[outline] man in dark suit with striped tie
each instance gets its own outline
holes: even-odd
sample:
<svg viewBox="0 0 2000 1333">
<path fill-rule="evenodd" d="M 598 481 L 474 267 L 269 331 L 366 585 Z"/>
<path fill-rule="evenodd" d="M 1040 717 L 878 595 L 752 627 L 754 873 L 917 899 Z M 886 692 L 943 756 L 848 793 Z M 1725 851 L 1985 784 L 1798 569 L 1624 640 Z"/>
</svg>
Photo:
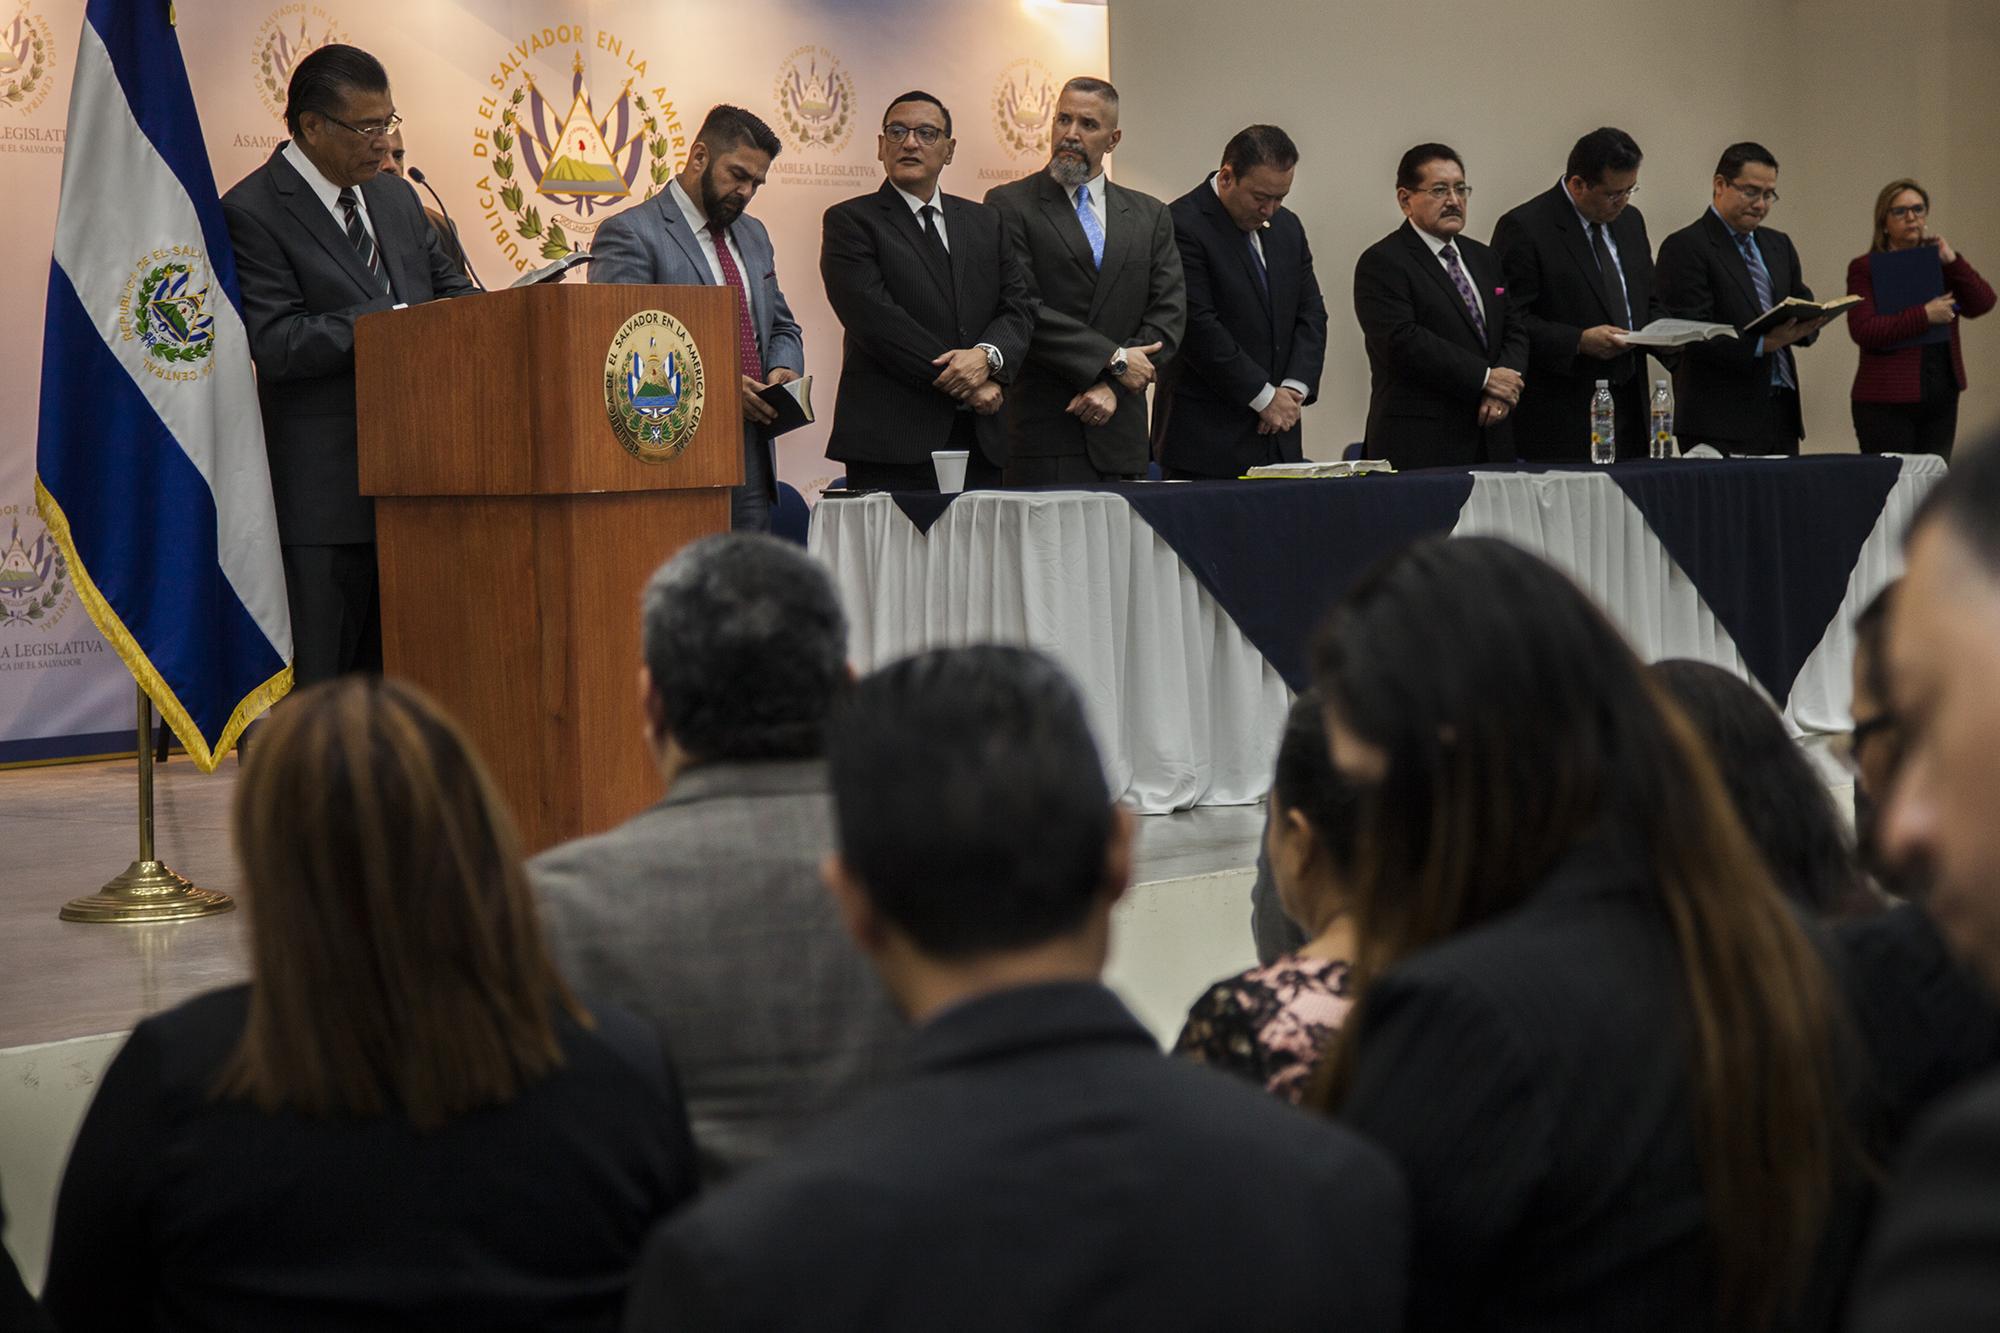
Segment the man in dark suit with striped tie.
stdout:
<svg viewBox="0 0 2000 1333">
<path fill-rule="evenodd" d="M 1778 201 L 1778 164 L 1769 150 L 1757 143 L 1732 144 L 1720 158 L 1712 184 L 1712 206 L 1697 221 L 1665 238 L 1658 253 L 1657 276 L 1662 303 L 1670 316 L 1742 328 L 1785 297 L 1814 298 L 1803 278 L 1797 250 L 1788 236 L 1763 224 Z M 1797 454 L 1804 434 L 1794 347 L 1811 345 L 1826 320 L 1790 321 L 1759 338 L 1716 338 L 1684 348 L 1676 377 L 1676 426 L 1684 448 L 1704 442 L 1727 454 Z"/>
<path fill-rule="evenodd" d="M 1371 393 L 1365 440 L 1366 456 L 1388 460 L 1399 470 L 1514 460 L 1510 415 L 1520 398 L 1529 357 L 1528 331 L 1511 309 L 1499 256 L 1465 235 L 1471 191 L 1460 156 L 1444 143 L 1425 143 L 1406 151 L 1397 167 L 1396 194 L 1406 224 L 1364 251 L 1355 267 L 1353 301 L 1371 367 Z"/>
<path fill-rule="evenodd" d="M 328 45 L 302 59 L 290 80 L 285 117 L 291 138 L 221 199 L 235 257 L 260 396 L 294 643 L 295 680 L 300 687 L 353 670 L 380 670 L 381 647 L 373 504 L 358 484 L 353 325 L 360 315 L 474 291 L 469 279 L 443 252 L 415 193 L 379 172 L 398 122 L 386 72 L 374 56 L 350 46 Z"/>
</svg>

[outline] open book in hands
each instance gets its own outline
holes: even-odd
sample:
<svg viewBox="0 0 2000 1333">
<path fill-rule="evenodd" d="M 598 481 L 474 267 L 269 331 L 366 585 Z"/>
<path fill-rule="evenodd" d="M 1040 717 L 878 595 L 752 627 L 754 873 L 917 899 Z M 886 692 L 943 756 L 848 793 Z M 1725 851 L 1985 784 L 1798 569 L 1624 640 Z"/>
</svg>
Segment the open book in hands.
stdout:
<svg viewBox="0 0 2000 1333">
<path fill-rule="evenodd" d="M 1784 324 L 1797 320 L 1812 320 L 1844 314 L 1861 300 L 1859 296 L 1846 295 L 1819 303 L 1790 296 L 1764 313 L 1741 330 L 1744 338 L 1757 338 L 1765 336 Z"/>
<path fill-rule="evenodd" d="M 1672 318 L 1661 318 L 1653 321 L 1642 329 L 1623 334 L 1620 339 L 1626 346 L 1637 347 L 1670 348 L 1719 337 L 1736 337 L 1736 330 L 1731 325 Z"/>
</svg>

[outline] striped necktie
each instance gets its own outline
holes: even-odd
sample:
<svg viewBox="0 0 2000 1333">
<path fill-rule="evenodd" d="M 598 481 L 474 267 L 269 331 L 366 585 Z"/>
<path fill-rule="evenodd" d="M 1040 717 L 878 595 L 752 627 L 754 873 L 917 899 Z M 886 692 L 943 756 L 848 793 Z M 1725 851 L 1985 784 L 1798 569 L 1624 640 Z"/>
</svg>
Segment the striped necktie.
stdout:
<svg viewBox="0 0 2000 1333">
<path fill-rule="evenodd" d="M 347 237 L 370 272 L 380 295 L 391 295 L 390 284 L 382 269 L 380 256 L 360 216 L 357 197 L 352 187 L 345 187 L 340 191 L 337 201 L 343 212 Z"/>
<path fill-rule="evenodd" d="M 1773 290 L 1769 272 L 1751 234 L 1731 230 L 1749 270 L 1760 312 L 1771 310 L 1774 304 Z M 1780 348 L 1773 356 L 1774 361 L 1772 383 L 1780 387 L 1797 389 L 1791 366 L 1789 348 Z"/>
</svg>

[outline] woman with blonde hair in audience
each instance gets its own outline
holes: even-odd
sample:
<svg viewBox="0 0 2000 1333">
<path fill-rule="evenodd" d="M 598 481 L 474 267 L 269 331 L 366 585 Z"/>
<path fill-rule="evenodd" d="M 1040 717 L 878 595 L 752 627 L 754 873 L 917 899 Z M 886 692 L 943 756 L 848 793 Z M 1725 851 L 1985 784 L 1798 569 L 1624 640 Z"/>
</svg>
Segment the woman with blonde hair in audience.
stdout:
<svg viewBox="0 0 2000 1333">
<path fill-rule="evenodd" d="M 1309 690 L 1292 704 L 1281 739 L 1266 828 L 1265 851 L 1281 907 L 1288 919 L 1303 924 L 1307 943 L 1282 958 L 1216 983 L 1192 1006 L 1173 1054 L 1244 1076 L 1291 1102 L 1298 1103 L 1325 1049 L 1350 1008 L 1348 978 L 1352 947 L 1351 924 L 1340 889 L 1339 859 L 1351 841 L 1351 795 L 1332 770 L 1318 696 Z"/>
<path fill-rule="evenodd" d="M 234 824 L 247 908 L 251 979 L 140 1022 L 107 1071 L 76 1141 L 59 1195 L 45 1303 L 64 1329 L 613 1329 L 646 1229 L 693 1192 L 693 1156 L 680 1097 L 657 1039 L 630 1016 L 580 1005 L 550 965 L 503 802 L 461 733 L 422 694 L 381 677 L 351 676 L 302 692 L 264 722 L 235 794 Z"/>
<path fill-rule="evenodd" d="M 1353 864 L 1342 885 L 1355 915 L 1354 1008 L 1311 1099 L 1384 1146 L 1403 1169 L 1412 1196 L 1411 1330 L 1756 1330 L 1827 1325 L 1827 1287 L 1808 1280 L 1850 1179 L 1835 992 L 1821 959 L 1758 857 L 1699 742 L 1604 616 L 1563 574 L 1517 547 L 1486 538 L 1423 541 L 1364 577 L 1318 634 L 1313 658 L 1336 771 L 1357 788 Z"/>
</svg>

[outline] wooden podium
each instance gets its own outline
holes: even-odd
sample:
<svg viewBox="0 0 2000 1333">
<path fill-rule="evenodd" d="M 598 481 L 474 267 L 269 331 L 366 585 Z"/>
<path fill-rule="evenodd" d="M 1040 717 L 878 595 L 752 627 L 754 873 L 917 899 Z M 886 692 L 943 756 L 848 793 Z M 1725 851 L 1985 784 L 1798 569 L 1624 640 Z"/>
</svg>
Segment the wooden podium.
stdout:
<svg viewBox="0 0 2000 1333">
<path fill-rule="evenodd" d="M 386 670 L 432 693 L 467 730 L 513 809 L 527 853 L 611 826 L 657 799 L 661 780 L 643 738 L 636 680 L 641 661 L 638 597 L 651 573 L 683 544 L 730 526 L 730 487 L 744 480 L 734 297 L 728 288 L 554 284 L 466 297 L 364 316 L 355 326 L 360 490 L 375 497 Z M 666 463 L 643 462 L 619 443 L 606 404 L 607 359 L 615 336 L 631 315 L 664 310 L 685 325 L 700 354 L 704 401 L 697 428 L 683 452 Z"/>
</svg>

